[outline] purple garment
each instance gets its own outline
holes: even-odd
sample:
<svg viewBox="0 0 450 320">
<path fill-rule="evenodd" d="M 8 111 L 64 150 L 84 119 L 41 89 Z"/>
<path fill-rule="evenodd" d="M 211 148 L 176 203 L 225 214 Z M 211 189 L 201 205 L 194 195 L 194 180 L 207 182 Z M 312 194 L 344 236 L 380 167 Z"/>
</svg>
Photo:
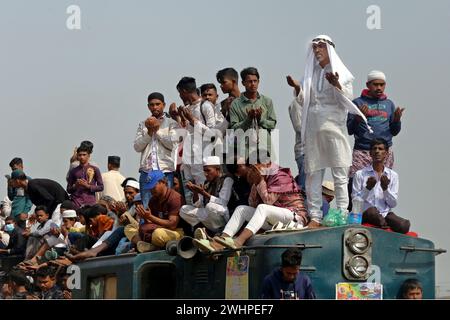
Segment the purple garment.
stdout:
<svg viewBox="0 0 450 320">
<path fill-rule="evenodd" d="M 104 189 L 102 177 L 99 169 L 91 164 L 88 164 L 85 166 L 80 165 L 74 168 L 69 171 L 68 182 L 67 190 L 70 195 L 72 201 L 77 208 L 81 207 L 83 205 L 92 205 L 96 203 L 95 193 L 101 191 Z M 78 179 L 83 179 L 88 181 L 90 188 L 88 189 L 81 186 L 76 186 L 75 184 Z M 93 179 L 89 182 L 89 174 Z"/>
</svg>

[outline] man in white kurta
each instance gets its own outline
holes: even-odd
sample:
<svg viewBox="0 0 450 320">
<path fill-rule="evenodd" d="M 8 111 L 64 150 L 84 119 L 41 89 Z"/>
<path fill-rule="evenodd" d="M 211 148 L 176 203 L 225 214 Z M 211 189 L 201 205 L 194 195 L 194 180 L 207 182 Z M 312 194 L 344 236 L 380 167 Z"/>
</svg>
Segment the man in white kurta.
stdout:
<svg viewBox="0 0 450 320">
<path fill-rule="evenodd" d="M 303 83 L 297 98 L 298 103 L 303 106 L 301 132 L 302 143 L 304 148 L 304 165 L 306 176 L 306 189 L 308 209 L 311 218 L 310 227 L 320 226 L 323 215 L 321 210 L 322 204 L 322 184 L 326 167 L 330 168 L 334 181 L 337 208 L 346 211 L 348 206 L 348 193 L 347 189 L 348 177 L 348 170 L 352 162 L 351 149 L 347 136 L 346 125 L 347 112 L 360 113 L 351 102 L 352 96 L 352 86 L 353 76 L 348 70 L 336 54 L 332 40 L 328 36 L 322 35 L 314 39 L 309 50 Z"/>
</svg>

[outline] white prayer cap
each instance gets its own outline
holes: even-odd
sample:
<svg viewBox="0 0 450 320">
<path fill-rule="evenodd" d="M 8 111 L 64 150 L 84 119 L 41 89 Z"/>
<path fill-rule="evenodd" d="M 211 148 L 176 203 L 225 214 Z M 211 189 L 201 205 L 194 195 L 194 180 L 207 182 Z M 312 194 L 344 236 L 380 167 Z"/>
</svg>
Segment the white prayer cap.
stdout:
<svg viewBox="0 0 450 320">
<path fill-rule="evenodd" d="M 386 81 L 386 79 L 385 75 L 382 71 L 374 70 L 372 71 L 370 71 L 367 78 L 367 82 L 370 82 L 374 80 L 381 80 Z"/>
<path fill-rule="evenodd" d="M 334 47 L 335 46 L 333 41 L 330 36 L 324 35 L 318 35 L 311 41 L 314 43 L 318 43 L 322 41 L 323 42 L 327 42 Z"/>
<path fill-rule="evenodd" d="M 76 211 L 74 210 L 65 210 L 62 215 L 62 218 L 76 218 L 77 216 Z"/>
<path fill-rule="evenodd" d="M 220 166 L 221 164 L 220 158 L 217 156 L 208 156 L 210 157 L 205 157 L 203 160 L 203 164 L 204 166 L 208 166 L 213 165 Z"/>
<path fill-rule="evenodd" d="M 129 180 L 129 182 L 128 180 L 125 187 L 130 187 L 134 188 L 138 190 L 140 190 L 140 187 L 139 182 L 133 180 Z"/>
</svg>

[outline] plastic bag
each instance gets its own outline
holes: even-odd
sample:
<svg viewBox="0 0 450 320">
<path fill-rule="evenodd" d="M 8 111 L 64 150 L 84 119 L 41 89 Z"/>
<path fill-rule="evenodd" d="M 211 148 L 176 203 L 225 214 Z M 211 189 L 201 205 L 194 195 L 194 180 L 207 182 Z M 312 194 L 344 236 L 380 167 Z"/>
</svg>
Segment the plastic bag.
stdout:
<svg viewBox="0 0 450 320">
<path fill-rule="evenodd" d="M 325 226 L 330 227 L 340 226 L 348 224 L 347 223 L 347 212 L 345 212 L 339 209 L 331 208 L 330 208 L 328 213 L 323 220 L 322 224 Z"/>
</svg>

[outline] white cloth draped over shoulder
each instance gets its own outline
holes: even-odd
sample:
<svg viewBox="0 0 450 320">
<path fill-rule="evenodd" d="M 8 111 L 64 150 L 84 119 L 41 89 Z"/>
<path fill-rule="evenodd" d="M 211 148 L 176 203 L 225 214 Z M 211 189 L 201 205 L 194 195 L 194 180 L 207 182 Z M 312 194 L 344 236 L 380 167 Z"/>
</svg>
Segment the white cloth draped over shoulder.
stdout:
<svg viewBox="0 0 450 320">
<path fill-rule="evenodd" d="M 350 167 L 352 160 L 351 148 L 347 137 L 346 124 L 347 112 L 360 115 L 367 124 L 367 120 L 356 105 L 352 103 L 353 92 L 352 83 L 354 77 L 341 61 L 332 45 L 326 42 L 331 63 L 322 68 L 316 59 L 311 44 L 308 50 L 304 76 L 301 89 L 297 101 L 302 105 L 301 130 L 301 136 L 305 160 L 305 172 L 309 173 L 326 168 L 335 167 Z M 337 89 L 326 80 L 325 76 L 327 72 L 338 73 L 342 90 Z M 317 36 L 321 39 L 332 40 L 327 36 Z"/>
</svg>

